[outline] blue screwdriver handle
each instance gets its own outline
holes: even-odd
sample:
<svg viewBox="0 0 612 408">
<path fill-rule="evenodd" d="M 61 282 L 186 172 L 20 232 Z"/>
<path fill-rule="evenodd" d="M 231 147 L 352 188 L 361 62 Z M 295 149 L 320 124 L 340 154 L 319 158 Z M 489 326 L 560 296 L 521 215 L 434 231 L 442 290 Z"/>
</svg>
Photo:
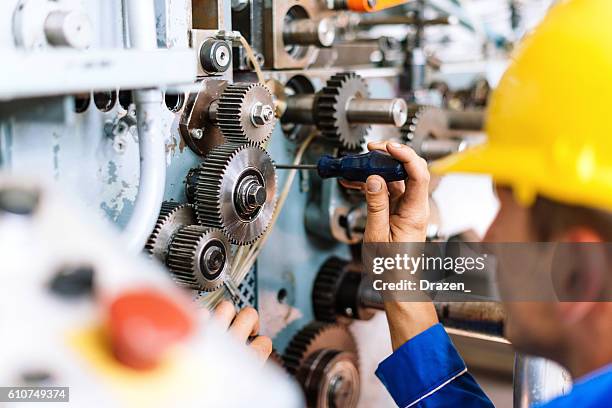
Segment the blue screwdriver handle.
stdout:
<svg viewBox="0 0 612 408">
<path fill-rule="evenodd" d="M 321 157 L 317 164 L 317 169 L 321 178 L 342 178 L 351 181 L 365 182 L 369 176 L 375 175 L 379 175 L 387 182 L 402 181 L 407 178 L 407 173 L 402 163 L 389 155 L 378 151 L 373 151 L 364 154 L 347 156 L 337 158 L 327 155 Z"/>
</svg>

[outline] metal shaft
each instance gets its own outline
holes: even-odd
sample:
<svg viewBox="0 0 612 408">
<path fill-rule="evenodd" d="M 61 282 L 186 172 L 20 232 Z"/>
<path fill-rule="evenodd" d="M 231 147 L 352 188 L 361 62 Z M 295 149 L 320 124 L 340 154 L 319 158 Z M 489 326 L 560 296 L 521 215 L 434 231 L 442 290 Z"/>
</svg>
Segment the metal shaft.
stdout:
<svg viewBox="0 0 612 408">
<path fill-rule="evenodd" d="M 291 165 L 277 164 L 275 165 L 276 169 L 290 169 L 309 170 L 317 170 L 317 165 L 315 164 L 307 164 Z"/>
<path fill-rule="evenodd" d="M 472 110 L 462 111 L 448 110 L 446 111 L 449 129 L 456 130 L 462 130 L 481 131 L 484 127 L 485 114 L 483 110 Z"/>
<path fill-rule="evenodd" d="M 359 26 L 364 27 L 369 27 L 383 25 L 412 25 L 421 24 L 429 26 L 436 25 L 447 25 L 456 23 L 456 18 L 449 16 L 438 17 L 433 19 L 425 20 L 421 22 L 416 18 L 412 16 L 389 16 L 382 18 L 372 18 L 364 19 L 359 22 Z"/>
<path fill-rule="evenodd" d="M 418 153 L 427 160 L 434 160 L 456 153 L 463 151 L 467 146 L 467 141 L 460 139 L 432 139 L 423 140 Z"/>
<path fill-rule="evenodd" d="M 283 40 L 286 45 L 297 45 L 323 47 L 329 47 L 333 45 L 336 33 L 334 25 L 330 19 L 324 18 L 320 20 L 302 19 L 298 19 L 288 22 L 285 27 L 283 33 Z"/>
<path fill-rule="evenodd" d="M 313 115 L 315 95 L 313 94 L 298 94 L 287 98 L 287 106 L 284 114 L 282 120 L 286 122 L 298 124 L 314 124 L 314 119 Z"/>
<path fill-rule="evenodd" d="M 406 102 L 402 99 L 398 98 L 394 99 L 376 99 L 354 98 L 348 102 L 347 111 L 347 118 L 350 123 L 359 124 L 389 124 L 400 128 L 407 120 L 408 108 Z"/>
<path fill-rule="evenodd" d="M 347 111 L 347 118 L 350 123 L 359 124 L 371 124 L 392 125 L 400 128 L 407 120 L 408 108 L 406 103 L 402 98 L 387 99 L 353 98 L 348 102 Z M 315 124 L 314 114 L 313 116 L 315 97 L 314 93 L 301 95 L 290 96 L 287 100 L 287 107 L 283 117 L 284 122 L 300 124 Z"/>
<path fill-rule="evenodd" d="M 542 358 L 517 353 L 515 358 L 514 377 L 514 408 L 528 408 L 543 403 L 561 395 L 566 394 L 571 388 L 571 378 L 570 374 L 557 364 L 549 360 Z"/>
</svg>

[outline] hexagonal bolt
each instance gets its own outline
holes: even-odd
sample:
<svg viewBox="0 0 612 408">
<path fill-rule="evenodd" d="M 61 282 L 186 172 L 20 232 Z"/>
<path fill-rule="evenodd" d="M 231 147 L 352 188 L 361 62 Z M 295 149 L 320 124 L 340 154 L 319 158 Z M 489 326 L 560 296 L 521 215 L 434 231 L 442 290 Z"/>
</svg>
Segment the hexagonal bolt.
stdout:
<svg viewBox="0 0 612 408">
<path fill-rule="evenodd" d="M 271 105 L 265 104 L 260 103 L 262 102 L 258 102 L 252 107 L 251 114 L 251 121 L 255 127 L 259 127 L 264 126 L 270 123 L 274 120 L 274 109 Z"/>
<path fill-rule="evenodd" d="M 256 184 L 249 186 L 246 195 L 246 202 L 249 207 L 255 207 L 265 205 L 267 193 L 266 190 L 263 186 Z"/>
<path fill-rule="evenodd" d="M 205 274 L 210 275 L 215 275 L 220 272 L 223 268 L 225 264 L 226 258 L 224 250 L 218 246 L 214 245 L 209 248 L 206 251 L 203 255 L 202 264 Z"/>
</svg>

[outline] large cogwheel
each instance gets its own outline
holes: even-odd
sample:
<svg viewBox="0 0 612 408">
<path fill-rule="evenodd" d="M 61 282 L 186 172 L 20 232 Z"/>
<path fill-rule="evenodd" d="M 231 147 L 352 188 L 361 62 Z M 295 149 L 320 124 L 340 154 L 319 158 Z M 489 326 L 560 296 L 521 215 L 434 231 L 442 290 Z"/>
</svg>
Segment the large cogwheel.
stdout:
<svg viewBox="0 0 612 408">
<path fill-rule="evenodd" d="M 231 258 L 231 246 L 220 230 L 208 228 L 198 225 L 190 225 L 179 229 L 172 238 L 169 247 L 167 259 L 167 265 L 177 283 L 192 289 L 210 292 L 218 289 L 222 286 L 230 272 Z"/>
<path fill-rule="evenodd" d="M 344 147 L 351 149 L 355 149 L 364 143 L 365 137 L 369 130 L 370 126 L 366 124 L 353 124 L 349 123 L 347 112 L 347 105 L 351 98 L 367 98 L 369 95 L 366 85 L 362 78 L 353 72 L 334 74 L 327 82 L 325 87 L 317 94 L 315 105 L 315 119 L 318 127 L 324 136 L 340 141 Z"/>
<path fill-rule="evenodd" d="M 273 98 L 271 93 L 267 87 L 258 83 L 236 83 L 227 86 L 218 100 L 216 114 L 216 121 L 223 135 L 228 142 L 245 143 L 263 143 L 271 136 L 276 121 Z"/>
<path fill-rule="evenodd" d="M 244 245 L 253 243 L 266 231 L 271 221 L 276 203 L 276 177 L 274 163 L 266 151 L 260 146 L 253 144 L 240 145 L 233 143 L 227 143 L 216 147 L 210 152 L 195 173 L 195 192 L 194 197 L 198 221 L 205 226 L 221 229 L 232 244 Z"/>
</svg>

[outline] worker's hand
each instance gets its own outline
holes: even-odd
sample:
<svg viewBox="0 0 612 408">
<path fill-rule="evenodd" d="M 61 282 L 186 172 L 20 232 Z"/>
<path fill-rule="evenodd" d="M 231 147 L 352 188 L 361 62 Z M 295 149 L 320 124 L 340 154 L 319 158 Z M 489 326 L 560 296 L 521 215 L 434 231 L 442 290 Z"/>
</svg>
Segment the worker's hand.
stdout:
<svg viewBox="0 0 612 408">
<path fill-rule="evenodd" d="M 360 188 L 364 191 L 367 202 L 367 219 L 363 242 L 383 243 L 403 242 L 407 243 L 424 242 L 429 216 L 429 184 L 430 176 L 426 161 L 420 157 L 408 146 L 396 143 L 378 142 L 368 144 L 369 150 L 378 150 L 389 153 L 393 157 L 403 163 L 409 178 L 403 182 L 386 183 L 381 176 L 370 176 L 366 183 L 342 182 L 344 186 L 351 188 Z M 439 322 L 432 302 L 385 302 L 385 309 L 389 326 L 393 350 L 398 348 L 410 339 Z"/>
<path fill-rule="evenodd" d="M 417 155 L 414 150 L 404 144 L 385 142 L 374 142 L 368 144 L 368 149 L 386 152 L 396 159 L 402 162 L 408 175 L 408 180 L 387 183 L 381 176 L 370 176 L 365 183 L 341 181 L 344 186 L 350 188 L 359 188 L 364 191 L 367 203 L 367 218 L 364 236 L 364 242 L 386 243 L 391 242 L 425 242 L 429 213 L 429 183 L 430 177 L 426 161 Z"/>
<path fill-rule="evenodd" d="M 230 301 L 223 301 L 215 308 L 213 316 L 227 331 L 242 343 L 248 343 L 249 347 L 265 362 L 270 355 L 272 350 L 272 342 L 269 337 L 258 335 L 259 329 L 259 316 L 257 311 L 251 307 L 243 308 L 237 315 L 235 307 Z"/>
</svg>

